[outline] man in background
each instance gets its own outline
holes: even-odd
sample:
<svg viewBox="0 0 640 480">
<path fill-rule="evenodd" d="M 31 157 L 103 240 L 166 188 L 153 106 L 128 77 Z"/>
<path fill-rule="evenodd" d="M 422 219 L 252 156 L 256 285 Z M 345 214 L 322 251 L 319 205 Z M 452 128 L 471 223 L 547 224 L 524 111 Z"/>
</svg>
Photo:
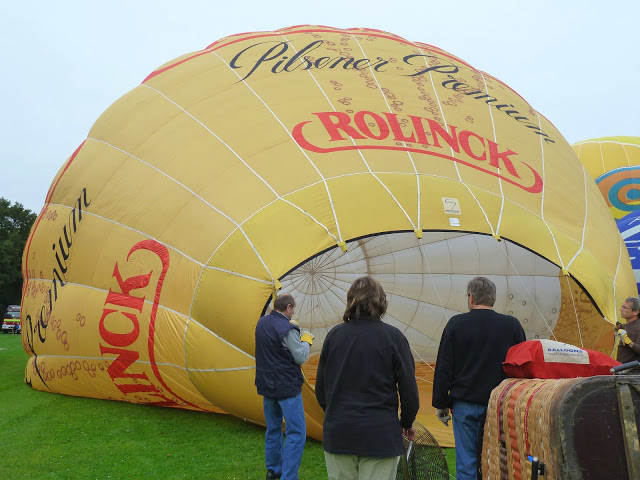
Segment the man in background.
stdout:
<svg viewBox="0 0 640 480">
<path fill-rule="evenodd" d="M 294 298 L 287 293 L 275 298 L 273 310 L 258 321 L 255 332 L 256 355 L 256 373 L 255 384 L 259 395 L 263 396 L 263 406 L 266 423 L 265 446 L 266 479 L 297 480 L 306 438 L 306 428 L 303 403 L 301 393 L 303 378 L 300 366 L 308 359 L 310 346 L 314 337 L 308 332 L 301 332 L 297 322 L 292 320 L 296 305 Z M 283 418 L 285 422 L 285 442 L 282 433 Z"/>
<path fill-rule="evenodd" d="M 510 347 L 526 340 L 523 328 L 515 317 L 498 313 L 493 310 L 496 297 L 495 283 L 484 277 L 476 277 L 467 284 L 467 300 L 469 312 L 453 316 L 446 325 L 440 343 L 434 376 L 432 404 L 436 409 L 437 418 L 447 426 L 452 408 L 456 459 L 456 476 L 458 480 L 474 480 L 481 477 L 480 466 L 485 417 L 491 391 L 505 378 L 502 365 Z"/>
<path fill-rule="evenodd" d="M 626 324 L 616 322 L 614 329 L 615 335 L 620 341 L 616 358 L 620 363 L 625 363 L 640 359 L 640 322 L 637 321 L 640 313 L 640 300 L 635 297 L 628 297 L 620 308 L 621 318 L 625 320 Z"/>
</svg>

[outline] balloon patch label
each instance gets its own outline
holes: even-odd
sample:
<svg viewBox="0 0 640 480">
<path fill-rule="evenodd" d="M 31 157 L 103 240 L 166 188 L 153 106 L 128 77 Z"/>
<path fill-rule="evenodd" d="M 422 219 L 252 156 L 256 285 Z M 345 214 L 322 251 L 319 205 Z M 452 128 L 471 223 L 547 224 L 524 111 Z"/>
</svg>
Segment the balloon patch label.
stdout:
<svg viewBox="0 0 640 480">
<path fill-rule="evenodd" d="M 442 197 L 443 204 L 445 213 L 452 215 L 461 215 L 461 210 L 459 202 L 457 198 Z"/>
</svg>

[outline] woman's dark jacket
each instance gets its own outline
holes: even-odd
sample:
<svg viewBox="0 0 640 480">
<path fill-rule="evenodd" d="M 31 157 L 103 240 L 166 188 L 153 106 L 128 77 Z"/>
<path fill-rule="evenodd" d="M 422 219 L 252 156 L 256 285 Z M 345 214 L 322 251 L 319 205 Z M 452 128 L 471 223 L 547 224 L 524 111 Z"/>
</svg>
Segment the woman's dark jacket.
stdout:
<svg viewBox="0 0 640 480">
<path fill-rule="evenodd" d="M 325 412 L 323 431 L 323 448 L 327 453 L 377 457 L 391 457 L 403 454 L 402 429 L 411 427 L 419 408 L 419 397 L 415 376 L 415 366 L 407 339 L 397 328 L 383 322 L 378 318 L 361 318 L 338 324 L 330 330 L 323 345 L 318 366 L 315 390 L 316 398 Z M 399 397 L 401 408 L 400 420 L 398 416 Z"/>
</svg>

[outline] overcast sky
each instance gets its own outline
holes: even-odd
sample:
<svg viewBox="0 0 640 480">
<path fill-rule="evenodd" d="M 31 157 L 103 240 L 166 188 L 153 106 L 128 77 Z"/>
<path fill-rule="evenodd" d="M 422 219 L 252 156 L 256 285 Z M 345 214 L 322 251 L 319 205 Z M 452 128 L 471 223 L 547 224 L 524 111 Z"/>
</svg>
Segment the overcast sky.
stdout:
<svg viewBox="0 0 640 480">
<path fill-rule="evenodd" d="M 640 1 L 552 0 L 473 0 L 430 1 L 326 0 L 316 2 L 301 0 L 220 1 L 172 0 L 47 1 L 22 0 L 4 3 L 0 20 L 1 67 L 0 82 L 1 101 L 0 134 L 2 149 L 0 160 L 0 196 L 39 213 L 56 172 L 87 135 L 94 122 L 108 106 L 137 85 L 157 67 L 182 54 L 199 50 L 227 35 L 244 32 L 270 30 L 301 24 L 317 24 L 342 28 L 367 27 L 391 32 L 409 40 L 436 45 L 506 83 L 555 125 L 570 143 L 597 137 L 623 135 L 640 136 L 639 107 Z"/>
</svg>

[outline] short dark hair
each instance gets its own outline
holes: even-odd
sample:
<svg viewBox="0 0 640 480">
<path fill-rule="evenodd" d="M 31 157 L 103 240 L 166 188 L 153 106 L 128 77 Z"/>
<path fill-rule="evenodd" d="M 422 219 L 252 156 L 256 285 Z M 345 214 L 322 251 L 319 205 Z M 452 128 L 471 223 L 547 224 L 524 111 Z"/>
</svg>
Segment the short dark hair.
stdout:
<svg viewBox="0 0 640 480">
<path fill-rule="evenodd" d="M 475 304 L 492 307 L 495 303 L 496 297 L 496 286 L 492 281 L 485 277 L 478 276 L 472 279 L 467 286 L 467 293 L 473 296 Z"/>
<path fill-rule="evenodd" d="M 640 299 L 637 297 L 629 297 L 625 300 L 625 304 L 627 302 L 631 304 L 631 310 L 634 311 L 640 311 Z"/>
<path fill-rule="evenodd" d="M 347 294 L 347 300 L 346 309 L 342 318 L 346 323 L 350 320 L 358 320 L 361 316 L 374 317 L 382 317 L 386 312 L 388 304 L 385 293 L 381 285 L 370 276 L 367 276 L 358 278 L 354 281 Z"/>
<path fill-rule="evenodd" d="M 279 312 L 283 312 L 286 311 L 288 305 L 295 306 L 295 300 L 291 294 L 285 294 L 278 296 L 275 300 L 273 309 Z"/>
</svg>

